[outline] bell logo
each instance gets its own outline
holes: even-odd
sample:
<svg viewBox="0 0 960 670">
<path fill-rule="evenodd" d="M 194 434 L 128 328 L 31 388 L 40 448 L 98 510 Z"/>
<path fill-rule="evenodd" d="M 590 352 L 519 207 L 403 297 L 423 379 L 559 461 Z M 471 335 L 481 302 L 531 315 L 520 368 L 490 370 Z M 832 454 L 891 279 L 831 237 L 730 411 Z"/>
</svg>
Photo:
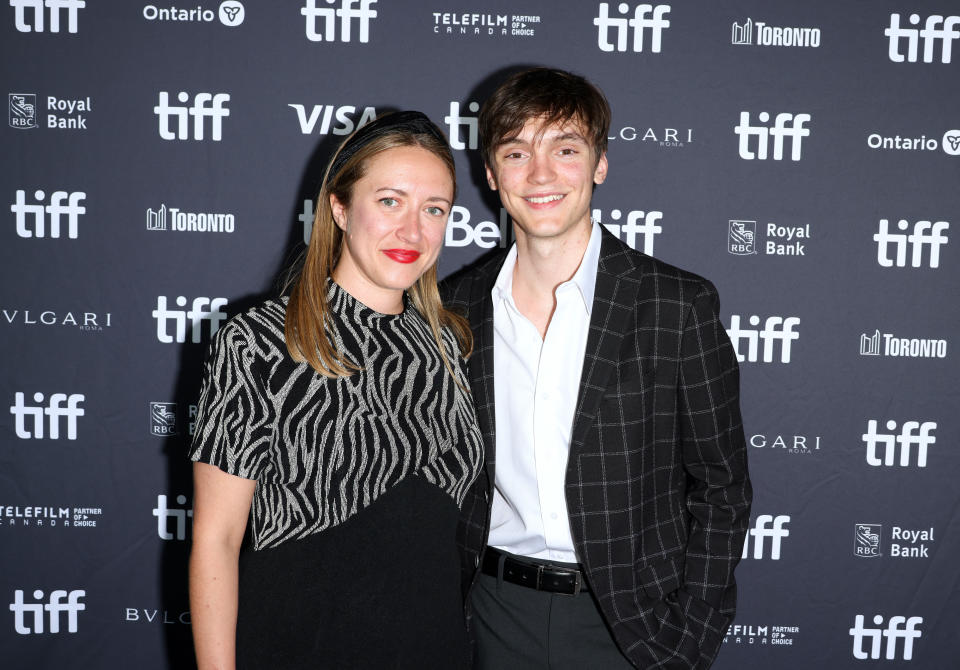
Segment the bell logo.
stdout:
<svg viewBox="0 0 960 670">
<path fill-rule="evenodd" d="M 782 539 L 789 536 L 789 530 L 784 527 L 792 518 L 787 515 L 780 515 L 775 517 L 771 515 L 760 515 L 756 519 L 754 528 L 749 529 L 744 544 L 742 556 L 743 560 L 749 558 L 749 538 L 753 535 L 753 559 L 762 559 L 764 552 L 764 538 L 771 537 L 770 548 L 770 560 L 779 560 L 781 556 L 781 543 Z M 768 527 L 771 522 L 772 526 Z"/>
<path fill-rule="evenodd" d="M 193 116 L 193 140 L 201 141 L 205 139 L 205 118 L 211 118 L 211 140 L 222 141 L 222 119 L 230 115 L 229 109 L 225 107 L 225 103 L 230 101 L 230 95 L 225 93 L 214 94 L 203 92 L 196 93 L 192 106 L 169 105 L 169 92 L 160 91 L 158 103 L 154 108 L 154 112 L 158 117 L 158 133 L 163 140 L 190 140 L 189 117 Z M 190 99 L 190 95 L 182 91 L 177 94 L 178 102 L 187 103 Z M 171 130 L 171 116 L 176 119 L 175 129 Z"/>
<path fill-rule="evenodd" d="M 872 237 L 878 244 L 877 261 L 882 267 L 905 267 L 907 263 L 907 248 L 909 243 L 911 254 L 910 261 L 911 267 L 917 268 L 922 266 L 924 248 L 929 247 L 928 267 L 939 268 L 940 247 L 947 244 L 949 238 L 944 234 L 949 228 L 949 221 L 916 221 L 911 233 L 889 233 L 889 220 L 881 219 L 879 223 L 879 231 Z M 900 219 L 896 227 L 901 231 L 907 231 L 910 225 L 906 220 Z M 891 260 L 888 247 L 892 244 L 895 248 L 895 257 Z"/>
<path fill-rule="evenodd" d="M 453 149 L 458 150 L 470 149 L 474 150 L 478 148 L 478 120 L 476 116 L 470 116 L 460 117 L 460 102 L 451 101 L 448 116 L 444 117 L 444 121 L 449 127 L 450 144 Z M 471 101 L 468 105 L 469 111 L 475 114 L 480 109 L 477 102 Z M 467 143 L 462 142 L 460 131 L 461 126 L 467 126 Z"/>
<path fill-rule="evenodd" d="M 610 232 L 636 250 L 638 249 L 649 256 L 654 254 L 654 237 L 663 231 L 662 226 L 656 224 L 663 218 L 663 212 L 654 210 L 649 211 L 637 210 L 626 211 L 626 221 L 622 223 L 603 223 L 601 209 L 593 209 L 591 213 L 593 219 L 602 224 Z M 614 208 L 610 213 L 610 219 L 615 222 L 623 219 L 623 211 Z M 642 238 L 642 248 L 638 248 L 638 237 Z"/>
<path fill-rule="evenodd" d="M 67 613 L 67 633 L 76 633 L 78 629 L 78 614 L 87 607 L 79 600 L 85 596 L 85 590 L 55 590 L 50 593 L 49 602 L 43 603 L 44 593 L 41 589 L 33 591 L 33 597 L 38 602 L 32 603 L 24 603 L 24 591 L 17 588 L 14 592 L 14 602 L 9 605 L 9 610 L 14 613 L 14 629 L 20 635 L 41 634 L 45 632 L 44 622 L 47 618 L 49 624 L 46 632 L 53 634 L 60 633 L 61 613 Z M 46 610 L 48 617 L 43 617 Z M 66 597 L 66 602 L 62 601 Z"/>
<path fill-rule="evenodd" d="M 481 221 L 475 225 L 471 225 L 471 213 L 466 207 L 455 205 L 451 210 L 445 234 L 445 247 L 466 247 L 474 244 L 479 247 L 489 249 L 497 246 L 504 248 L 512 244 L 512 229 L 509 216 L 504 208 L 500 208 L 499 225 L 491 221 Z"/>
<path fill-rule="evenodd" d="M 895 456 L 898 443 L 900 447 L 899 466 L 909 468 L 911 459 L 911 445 L 917 445 L 917 467 L 927 467 L 927 449 L 937 441 L 933 433 L 937 428 L 937 422 L 907 421 L 903 423 L 899 435 L 892 433 L 877 433 L 878 421 L 871 419 L 868 423 L 867 432 L 862 435 L 862 439 L 866 446 L 866 460 L 869 465 L 890 467 L 895 465 Z M 897 430 L 897 421 L 889 420 L 885 424 L 888 431 Z M 878 456 L 878 445 L 883 445 L 884 451 L 882 461 Z"/>
<path fill-rule="evenodd" d="M 740 136 L 739 143 L 739 156 L 745 160 L 766 160 L 768 156 L 768 140 L 770 135 L 774 137 L 773 160 L 783 160 L 785 137 L 789 137 L 791 141 L 791 161 L 800 161 L 802 152 L 802 138 L 810 135 L 810 129 L 804 127 L 804 123 L 811 121 L 811 115 L 804 113 L 799 114 L 783 113 L 777 114 L 772 128 L 764 125 L 752 126 L 750 122 L 750 112 L 740 111 L 740 124 L 734 127 L 735 133 Z M 762 111 L 758 116 L 759 121 L 764 124 L 769 122 L 770 114 Z M 756 136 L 756 150 L 751 149 L 750 136 Z"/>
<path fill-rule="evenodd" d="M 80 203 L 86 199 L 86 192 L 76 192 L 56 191 L 50 194 L 50 204 L 44 204 L 46 197 L 44 190 L 36 190 L 33 195 L 37 204 L 27 204 L 25 191 L 18 189 L 15 194 L 16 199 L 9 209 L 15 215 L 17 235 L 22 238 L 61 238 L 61 217 L 65 215 L 67 237 L 77 240 L 79 217 L 87 212 Z M 48 220 L 44 215 L 50 215 Z"/>
<path fill-rule="evenodd" d="M 157 533 L 161 540 L 185 540 L 187 531 L 187 519 L 193 519 L 193 509 L 175 508 L 167 508 L 167 495 L 157 495 L 157 507 L 153 509 L 153 514 L 157 519 Z M 176 504 L 183 506 L 187 503 L 187 497 L 179 494 L 176 498 Z M 175 532 L 170 532 L 169 519 L 175 519 Z"/>
<path fill-rule="evenodd" d="M 659 54 L 661 50 L 662 32 L 670 27 L 670 22 L 663 17 L 671 11 L 670 5 L 663 4 L 654 6 L 646 3 L 638 4 L 633 11 L 633 16 L 628 18 L 630 7 L 628 3 L 622 2 L 616 6 L 621 18 L 611 18 L 609 14 L 609 4 L 602 1 L 599 5 L 599 15 L 593 20 L 593 24 L 598 27 L 598 45 L 601 50 L 607 52 L 625 52 L 628 48 L 628 38 L 631 28 L 633 37 L 631 47 L 633 52 L 642 52 L 644 48 L 644 34 L 649 28 L 650 36 L 650 52 Z M 610 42 L 610 28 L 616 33 L 615 44 Z"/>
<path fill-rule="evenodd" d="M 340 0 L 340 7 L 336 9 L 332 8 L 317 8 L 318 0 L 306 0 L 305 6 L 299 11 L 305 18 L 307 39 L 313 42 L 331 42 L 336 41 L 336 19 L 340 18 L 340 42 L 351 42 L 351 29 L 354 18 L 359 22 L 359 43 L 369 43 L 369 28 L 371 20 L 377 17 L 378 12 L 370 7 L 378 0 L 359 0 L 359 9 L 355 6 L 358 0 Z M 322 0 L 325 4 L 332 5 L 336 4 L 337 0 Z"/>
<path fill-rule="evenodd" d="M 864 628 L 864 615 L 856 614 L 854 627 L 849 630 L 849 634 L 853 637 L 853 656 L 860 660 L 881 658 L 882 637 L 887 637 L 885 660 L 894 660 L 897 656 L 898 639 L 903 639 L 903 660 L 912 660 L 913 640 L 921 638 L 923 633 L 917 627 L 924 622 L 922 617 L 916 617 L 892 616 L 888 621 L 886 629 L 880 628 Z M 885 618 L 881 615 L 875 615 L 872 622 L 879 627 L 883 624 Z M 870 638 L 869 652 L 864 650 L 864 638 Z"/>
<path fill-rule="evenodd" d="M 85 415 L 85 410 L 79 405 L 86 400 L 84 394 L 73 394 L 55 393 L 50 395 L 48 404 L 44 407 L 44 394 L 39 392 L 33 394 L 33 400 L 39 405 L 31 406 L 25 404 L 25 393 L 16 391 L 14 404 L 10 408 L 10 413 L 15 416 L 15 433 L 19 439 L 44 439 L 44 425 L 48 424 L 48 439 L 55 440 L 60 439 L 60 419 L 64 418 L 66 422 L 66 440 L 76 440 L 78 418 Z M 32 417 L 32 427 L 28 427 L 27 417 Z M 49 418 L 48 422 L 44 421 L 44 414 Z"/>
<path fill-rule="evenodd" d="M 960 38 L 960 16 L 931 15 L 926 18 L 924 28 L 900 28 L 900 13 L 893 13 L 890 17 L 890 26 L 883 32 L 889 39 L 888 58 L 894 62 L 917 62 L 919 39 L 923 39 L 923 63 L 933 63 L 934 53 L 937 41 L 941 42 L 940 63 L 947 64 L 951 62 L 953 41 Z M 916 26 L 920 25 L 920 15 L 911 13 L 908 20 L 911 25 Z M 905 58 L 900 49 L 902 37 L 907 41 L 907 53 Z"/>
<path fill-rule="evenodd" d="M 157 320 L 157 339 L 163 343 L 186 343 L 187 321 L 191 323 L 191 342 L 200 343 L 202 335 L 202 321 L 210 321 L 209 332 L 210 338 L 216 333 L 220 325 L 227 317 L 226 313 L 220 310 L 228 305 L 228 301 L 224 298 L 214 298 L 198 297 L 193 300 L 191 310 L 184 310 L 168 309 L 167 296 L 158 296 L 157 307 L 152 313 L 153 317 Z M 178 296 L 175 303 L 180 307 L 186 307 L 188 300 L 183 296 Z M 175 324 L 175 333 L 172 337 L 168 332 L 168 323 L 171 319 Z"/>
<path fill-rule="evenodd" d="M 799 339 L 799 333 L 793 329 L 800 323 L 799 317 L 787 317 L 773 316 L 767 317 L 762 330 L 741 328 L 741 316 L 732 314 L 730 325 L 727 332 L 737 356 L 738 362 L 758 362 L 759 341 L 763 339 L 763 354 L 762 361 L 767 364 L 773 361 L 775 342 L 780 341 L 781 345 L 780 363 L 791 363 L 791 341 Z M 761 320 L 759 316 L 754 315 L 749 317 L 749 324 L 753 326 L 759 326 Z M 740 343 L 744 338 L 747 342 L 747 355 L 740 354 Z"/>
<path fill-rule="evenodd" d="M 45 15 L 44 8 L 48 9 L 48 25 L 50 33 L 59 33 L 61 25 L 61 11 L 66 11 L 67 33 L 77 34 L 78 11 L 86 6 L 85 0 L 9 0 L 9 5 L 15 8 L 15 27 L 20 32 L 44 32 L 45 26 Z M 28 23 L 27 16 L 29 9 L 32 17 L 32 23 Z"/>
</svg>

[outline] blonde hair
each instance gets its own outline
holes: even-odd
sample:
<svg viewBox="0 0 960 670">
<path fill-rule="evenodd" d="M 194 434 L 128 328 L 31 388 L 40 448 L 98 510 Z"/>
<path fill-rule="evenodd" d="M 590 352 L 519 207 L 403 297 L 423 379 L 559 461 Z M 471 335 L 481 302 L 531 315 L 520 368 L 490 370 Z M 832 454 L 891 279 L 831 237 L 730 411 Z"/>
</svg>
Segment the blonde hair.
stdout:
<svg viewBox="0 0 960 670">
<path fill-rule="evenodd" d="M 343 241 L 343 233 L 334 220 L 330 199 L 332 195 L 349 208 L 354 185 L 364 176 L 369 161 L 379 154 L 391 148 L 413 146 L 423 148 L 442 160 L 449 172 L 456 191 L 456 176 L 453 156 L 440 130 L 433 126 L 433 132 L 424 132 L 400 125 L 382 131 L 351 152 L 351 143 L 363 128 L 357 130 L 342 144 L 328 165 L 316 204 L 311 238 L 302 266 L 287 283 L 292 286 L 286 311 L 285 326 L 285 340 L 289 354 L 297 362 L 306 362 L 320 374 L 330 378 L 348 376 L 361 368 L 333 345 L 335 325 L 328 299 L 328 279 L 339 260 Z M 472 334 L 468 323 L 463 317 L 444 308 L 437 287 L 437 263 L 435 263 L 407 290 L 412 304 L 428 323 L 447 371 L 456 379 L 442 337 L 442 328 L 449 328 L 455 337 L 462 356 L 467 358 L 472 350 Z M 386 114 L 373 123 L 390 117 Z"/>
</svg>

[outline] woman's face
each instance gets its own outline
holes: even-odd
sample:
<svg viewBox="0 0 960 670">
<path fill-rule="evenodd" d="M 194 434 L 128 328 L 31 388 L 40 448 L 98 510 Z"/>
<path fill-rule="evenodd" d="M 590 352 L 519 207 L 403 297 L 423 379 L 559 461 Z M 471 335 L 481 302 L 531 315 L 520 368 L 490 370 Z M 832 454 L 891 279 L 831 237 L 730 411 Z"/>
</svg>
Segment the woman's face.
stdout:
<svg viewBox="0 0 960 670">
<path fill-rule="evenodd" d="M 442 160 L 422 147 L 394 147 L 378 154 L 367 162 L 365 176 L 353 185 L 349 208 L 332 194 L 330 200 L 335 222 L 344 231 L 340 258 L 333 272 L 333 279 L 349 293 L 367 306 L 381 313 L 399 313 L 403 308 L 402 295 L 437 259 L 443 242 L 446 223 L 452 206 L 454 185 L 450 172 Z"/>
</svg>

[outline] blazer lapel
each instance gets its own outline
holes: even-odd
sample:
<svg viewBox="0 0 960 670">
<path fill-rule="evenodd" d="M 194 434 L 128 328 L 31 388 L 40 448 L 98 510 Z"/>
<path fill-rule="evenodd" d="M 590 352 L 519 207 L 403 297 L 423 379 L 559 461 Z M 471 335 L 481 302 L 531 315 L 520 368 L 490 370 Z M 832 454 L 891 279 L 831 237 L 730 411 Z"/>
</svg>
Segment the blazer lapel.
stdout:
<svg viewBox="0 0 960 670">
<path fill-rule="evenodd" d="M 494 481 L 494 473 L 496 437 L 494 370 L 494 314 L 491 292 L 505 255 L 497 262 L 493 263 L 489 273 L 480 281 L 475 281 L 471 292 L 469 320 L 471 324 L 474 341 L 474 352 L 469 363 L 470 381 L 474 399 L 478 423 L 483 439 L 486 453 L 485 464 L 491 488 Z"/>
<path fill-rule="evenodd" d="M 639 282 L 636 277 L 626 277 L 635 267 L 628 248 L 608 231 L 602 229 L 601 251 L 598 265 L 595 292 L 580 382 L 575 416 L 571 438 L 572 454 L 583 445 L 597 412 L 601 398 L 617 366 L 620 349 L 624 335 L 629 329 L 639 287 Z"/>
</svg>

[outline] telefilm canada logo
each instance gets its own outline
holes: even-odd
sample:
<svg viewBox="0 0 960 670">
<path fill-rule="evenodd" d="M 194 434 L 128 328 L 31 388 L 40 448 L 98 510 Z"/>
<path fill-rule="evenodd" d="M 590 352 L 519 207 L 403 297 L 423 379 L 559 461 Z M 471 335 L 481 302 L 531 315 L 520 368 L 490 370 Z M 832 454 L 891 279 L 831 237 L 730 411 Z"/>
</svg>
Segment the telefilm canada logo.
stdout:
<svg viewBox="0 0 960 670">
<path fill-rule="evenodd" d="M 42 504 L 40 505 L 0 505 L 0 533 L 4 528 L 15 527 L 54 528 L 96 528 L 103 514 L 102 508 L 98 507 L 65 506 Z"/>
<path fill-rule="evenodd" d="M 88 130 L 87 122 L 92 108 L 91 96 L 69 98 L 50 95 L 40 96 L 45 106 L 45 114 L 38 107 L 37 94 L 11 93 L 8 95 L 9 111 L 9 126 L 18 129 L 35 129 L 40 127 L 40 122 L 46 129 L 73 130 Z"/>
<path fill-rule="evenodd" d="M 792 646 L 797 635 L 801 632 L 798 626 L 776 625 L 767 624 L 763 625 L 733 623 L 728 628 L 723 641 L 725 644 L 771 646 Z"/>
<path fill-rule="evenodd" d="M 86 0 L 9 0 L 9 6 L 14 8 L 14 23 L 17 31 L 25 33 L 34 32 L 41 33 L 45 32 L 60 33 L 65 24 L 67 33 L 74 34 L 78 33 L 78 20 L 79 10 L 86 7 Z"/>
<path fill-rule="evenodd" d="M 507 37 L 530 38 L 534 37 L 542 22 L 542 15 L 516 15 L 492 13 L 484 9 L 470 12 L 431 12 L 433 33 L 455 37 Z"/>
<path fill-rule="evenodd" d="M 948 348 L 946 339 L 924 338 L 912 338 L 898 337 L 891 333 L 881 333 L 877 328 L 873 334 L 863 333 L 860 337 L 860 355 L 865 356 L 903 357 L 916 358 L 946 358 Z"/>
<path fill-rule="evenodd" d="M 741 24 L 733 22 L 732 27 L 731 44 L 736 45 L 746 45 L 788 47 L 819 47 L 821 40 L 821 32 L 819 28 L 770 26 L 765 22 L 758 21 L 754 22 L 752 18 L 748 18 Z"/>
<path fill-rule="evenodd" d="M 811 233 L 810 224 L 796 225 L 783 225 L 773 222 L 768 222 L 759 229 L 766 235 L 764 239 L 759 238 L 757 220 L 728 220 L 726 247 L 729 254 L 740 256 L 762 255 L 785 256 L 805 256 Z"/>
<path fill-rule="evenodd" d="M 146 228 L 150 231 L 189 232 L 214 233 L 233 233 L 235 229 L 235 216 L 230 213 L 198 212 L 190 212 L 174 207 L 168 208 L 165 203 L 155 210 L 149 207 L 146 211 Z"/>
<path fill-rule="evenodd" d="M 245 16 L 245 9 L 243 4 L 236 0 L 226 0 L 221 2 L 216 10 L 200 5 L 187 9 L 179 8 L 175 6 L 160 6 L 151 4 L 145 5 L 142 13 L 144 20 L 165 23 L 213 23 L 218 20 L 223 26 L 236 27 L 243 23 Z"/>
</svg>

